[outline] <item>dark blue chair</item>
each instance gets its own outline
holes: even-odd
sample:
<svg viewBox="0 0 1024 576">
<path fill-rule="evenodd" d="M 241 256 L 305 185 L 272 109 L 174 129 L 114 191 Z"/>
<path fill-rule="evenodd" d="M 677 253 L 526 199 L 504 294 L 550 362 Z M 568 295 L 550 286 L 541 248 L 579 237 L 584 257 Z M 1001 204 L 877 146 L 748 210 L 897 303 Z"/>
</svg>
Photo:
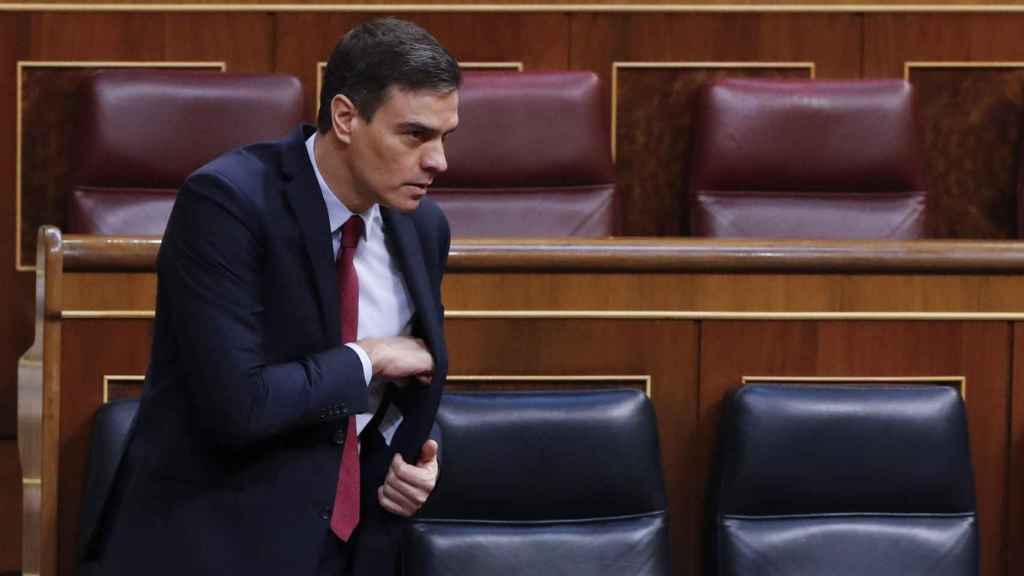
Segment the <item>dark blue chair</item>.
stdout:
<svg viewBox="0 0 1024 576">
<path fill-rule="evenodd" d="M 670 574 L 666 503 L 653 408 L 644 394 L 633 390 L 587 392 L 469 393 L 444 395 L 438 417 L 445 454 L 437 488 L 407 532 L 408 542 L 404 573 L 410 576 L 460 576 L 480 574 L 525 575 L 652 576 Z"/>
<path fill-rule="evenodd" d="M 978 574 L 978 536 L 973 480 L 964 407 L 957 390 L 945 386 L 747 385 L 732 397 L 723 416 L 708 573 L 726 576 L 822 575 L 837 576 L 902 576 L 921 573 L 931 576 L 972 576 Z"/>
<path fill-rule="evenodd" d="M 103 521 L 102 512 L 108 499 L 116 496 L 114 488 L 117 471 L 126 448 L 127 441 L 139 404 L 137 399 L 114 400 L 99 407 L 95 416 L 81 509 L 79 539 L 79 555 L 84 560 L 89 560 L 94 554 L 94 535 L 97 534 Z M 81 566 L 81 573 L 90 574 L 91 567 L 87 562 Z"/>
</svg>

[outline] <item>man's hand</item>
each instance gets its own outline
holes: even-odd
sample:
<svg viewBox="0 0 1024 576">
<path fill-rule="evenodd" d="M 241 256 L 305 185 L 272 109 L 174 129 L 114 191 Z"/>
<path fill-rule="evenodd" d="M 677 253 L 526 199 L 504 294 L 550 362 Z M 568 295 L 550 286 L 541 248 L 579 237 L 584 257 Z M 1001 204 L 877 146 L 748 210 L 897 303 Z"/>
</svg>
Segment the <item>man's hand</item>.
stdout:
<svg viewBox="0 0 1024 576">
<path fill-rule="evenodd" d="M 399 454 L 395 455 L 384 482 L 378 489 L 378 500 L 383 508 L 394 514 L 405 517 L 410 517 L 418 511 L 434 489 L 438 474 L 438 463 L 437 459 L 438 447 L 437 442 L 431 439 L 424 442 L 418 462 L 414 465 L 407 464 Z"/>
<path fill-rule="evenodd" d="M 434 365 L 432 357 L 423 340 L 418 338 L 406 337 L 388 337 L 386 338 L 365 339 L 356 342 L 369 356 L 373 369 L 374 374 L 390 380 L 396 380 L 409 377 L 416 378 L 421 384 L 430 385 Z"/>
</svg>

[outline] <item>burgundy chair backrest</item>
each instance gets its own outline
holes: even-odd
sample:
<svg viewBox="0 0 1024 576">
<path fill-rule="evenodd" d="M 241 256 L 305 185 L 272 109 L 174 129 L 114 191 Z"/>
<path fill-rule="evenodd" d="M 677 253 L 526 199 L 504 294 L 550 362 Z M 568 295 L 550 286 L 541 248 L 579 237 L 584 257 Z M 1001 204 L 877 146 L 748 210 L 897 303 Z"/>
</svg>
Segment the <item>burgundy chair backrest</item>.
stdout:
<svg viewBox="0 0 1024 576">
<path fill-rule="evenodd" d="M 446 148 L 449 170 L 436 180 L 429 194 L 442 206 L 451 224 L 453 236 L 610 236 L 615 230 L 615 184 L 610 152 L 609 123 L 602 104 L 599 81 L 592 72 L 466 72 L 460 94 L 460 121 L 458 129 L 449 137 Z"/>
<path fill-rule="evenodd" d="M 833 239 L 848 238 L 918 238 L 924 235 L 926 184 L 914 112 L 912 87 L 905 81 L 800 81 L 729 79 L 706 85 L 698 98 L 690 158 L 689 195 L 692 234 L 699 236 Z"/>
<path fill-rule="evenodd" d="M 121 70 L 100 72 L 84 80 L 79 90 L 73 148 L 75 156 L 68 210 L 67 233 L 119 235 L 162 235 L 176 192 L 190 173 L 221 153 L 254 142 L 282 138 L 302 119 L 302 87 L 296 77 L 279 75 L 252 75 L 160 70 Z"/>
</svg>

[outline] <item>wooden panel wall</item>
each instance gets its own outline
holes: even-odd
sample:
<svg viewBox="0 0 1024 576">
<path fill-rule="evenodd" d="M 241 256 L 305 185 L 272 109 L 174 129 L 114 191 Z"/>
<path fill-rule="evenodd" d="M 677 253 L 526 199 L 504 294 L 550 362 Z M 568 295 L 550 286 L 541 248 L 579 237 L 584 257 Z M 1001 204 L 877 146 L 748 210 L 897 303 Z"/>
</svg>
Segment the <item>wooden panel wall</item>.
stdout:
<svg viewBox="0 0 1024 576">
<path fill-rule="evenodd" d="M 923 136 L 936 201 L 931 208 L 931 234 L 943 238 L 1011 238 L 1017 233 L 1015 184 L 1021 165 L 1021 128 L 1024 116 L 1024 42 L 1020 42 L 1024 13 L 989 14 L 870 12 L 719 13 L 563 12 L 432 12 L 425 10 L 404 15 L 430 29 L 462 61 L 521 61 L 526 69 L 593 69 L 605 81 L 609 123 L 614 103 L 618 176 L 624 196 L 622 231 L 630 236 L 687 234 L 684 191 L 687 128 L 692 120 L 686 107 L 697 79 L 739 62 L 738 72 L 755 63 L 813 63 L 816 78 L 904 77 L 906 62 L 955 63 L 944 68 L 913 67 L 908 74 L 920 92 Z M 32 230 L 25 231 L 24 258 L 16 258 L 17 219 L 16 124 L 18 62 L 224 62 L 231 72 L 280 72 L 298 75 L 305 87 L 308 119 L 313 117 L 317 63 L 325 59 L 340 33 L 373 14 L 343 12 L 80 12 L 0 11 L 0 223 L 0 360 L 0 442 L 14 438 L 16 358 L 31 344 Z M 63 202 L 57 181 L 61 168 L 28 161 L 37 157 L 63 166 L 74 151 L 65 149 L 67 125 L 40 133 L 35 124 L 25 126 L 21 142 L 32 146 L 21 166 L 32 166 L 25 177 L 51 193 L 25 200 L 31 227 L 59 209 Z M 17 462 L 0 457 L 0 479 L 17 477 Z M 70 82 L 56 101 L 62 119 L 68 116 Z M 33 93 L 23 93 L 21 102 L 41 110 L 52 101 L 33 100 Z M 0 546 L 0 572 L 18 567 Z M 17 523 L 0 514 L 0 535 Z M 616 62 L 621 66 L 615 87 L 611 83 Z M 54 75 L 51 89 L 70 76 Z M 652 62 L 664 65 L 647 68 L 634 65 Z M 0 491 L 18 490 L 5 484 Z"/>
</svg>

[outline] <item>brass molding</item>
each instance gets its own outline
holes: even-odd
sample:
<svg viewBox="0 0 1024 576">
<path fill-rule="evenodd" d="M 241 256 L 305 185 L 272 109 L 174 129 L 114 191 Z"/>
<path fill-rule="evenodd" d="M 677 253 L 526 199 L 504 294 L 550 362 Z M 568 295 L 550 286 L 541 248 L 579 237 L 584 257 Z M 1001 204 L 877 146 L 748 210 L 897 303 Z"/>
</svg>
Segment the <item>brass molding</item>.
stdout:
<svg viewBox="0 0 1024 576">
<path fill-rule="evenodd" d="M 524 68 L 523 63 L 510 61 L 506 62 L 500 61 L 478 61 L 476 62 L 459 62 L 460 69 L 470 70 L 493 70 L 500 69 L 511 70 L 522 72 Z M 322 91 L 323 77 L 327 63 L 324 61 L 317 62 L 316 83 L 316 92 L 314 95 L 314 108 L 315 114 L 319 114 L 320 94 Z"/>
<path fill-rule="evenodd" d="M 72 319 L 151 319 L 155 317 L 155 311 L 151 309 L 147 310 L 65 310 L 61 311 L 61 320 Z"/>
<path fill-rule="evenodd" d="M 903 69 L 903 80 L 910 82 L 910 73 L 912 69 L 981 69 L 1024 68 L 1024 62 L 1010 61 L 978 61 L 974 62 L 966 61 L 905 61 Z"/>
<path fill-rule="evenodd" d="M 494 382 L 590 382 L 633 382 L 642 383 L 646 396 L 651 397 L 652 380 L 650 375 L 608 375 L 604 374 L 540 375 L 536 374 L 522 375 L 504 375 L 483 374 L 481 375 L 448 375 L 447 380 L 453 382 L 477 382 L 481 381 Z M 134 381 L 141 382 L 145 380 L 145 375 L 104 375 L 103 380 L 103 404 L 109 403 L 109 385 L 111 381 Z"/>
<path fill-rule="evenodd" d="M 102 379 L 102 400 L 103 404 L 107 404 L 109 401 L 109 386 L 112 381 L 123 381 L 144 382 L 146 376 L 142 375 L 104 375 Z"/>
<path fill-rule="evenodd" d="M 646 397 L 651 398 L 652 380 L 650 375 L 593 375 L 589 374 L 567 375 L 562 374 L 557 375 L 448 375 L 446 380 L 454 382 L 467 381 L 489 381 L 498 382 L 533 381 L 542 382 L 573 381 L 596 382 L 610 382 L 631 381 L 643 383 Z"/>
<path fill-rule="evenodd" d="M 15 102 L 16 126 L 15 136 L 16 140 L 15 155 L 15 266 L 16 272 L 28 272 L 35 271 L 35 265 L 21 265 L 22 241 L 22 145 L 23 133 L 22 100 L 23 88 L 22 77 L 25 70 L 33 68 L 142 68 L 184 69 L 191 68 L 203 69 L 216 68 L 225 73 L 228 65 L 223 61 L 199 61 L 195 62 L 179 61 L 160 62 L 156 61 L 36 61 L 18 60 L 16 66 L 16 98 Z"/>
<path fill-rule="evenodd" d="M 963 13 L 1024 13 L 1024 5 L 1016 4 L 860 4 L 611 4 L 490 4 L 486 3 L 410 4 L 317 4 L 257 3 L 157 3 L 153 4 L 115 3 L 110 2 L 90 4 L 81 3 L 7 2 L 0 4 L 0 12 L 22 11 L 53 12 L 301 12 L 404 13 L 414 12 L 431 13 L 553 13 L 578 12 L 613 13 L 924 13 L 928 12 Z"/>
<path fill-rule="evenodd" d="M 314 96 L 314 104 L 313 108 L 314 112 L 314 118 L 318 117 L 320 104 L 320 95 L 322 91 L 323 78 L 327 62 L 323 61 L 318 61 L 317 65 L 316 80 L 316 90 Z"/>
<path fill-rule="evenodd" d="M 460 68 L 467 70 L 504 70 L 520 72 L 524 71 L 524 66 L 523 62 L 511 61 L 468 61 L 459 63 Z"/>
<path fill-rule="evenodd" d="M 894 377 L 814 377 L 758 376 L 742 376 L 743 385 L 755 383 L 804 383 L 853 384 L 887 383 L 900 384 L 935 384 L 956 387 L 965 404 L 967 400 L 967 381 L 965 376 L 918 376 L 908 377 L 904 376 Z"/>
<path fill-rule="evenodd" d="M 461 319 L 485 319 L 489 318 L 504 319 L 619 319 L 642 320 L 653 319 L 676 320 L 919 320 L 923 321 L 946 320 L 1024 321 L 1024 312 L 874 312 L 743 312 L 721 311 L 677 311 L 655 310 L 646 311 L 612 310 L 608 311 L 592 310 L 565 311 L 555 310 L 447 310 L 444 318 Z"/>
<path fill-rule="evenodd" d="M 613 163 L 617 160 L 617 146 L 616 142 L 617 130 L 618 95 L 618 70 L 623 69 L 785 69 L 809 69 L 809 79 L 815 79 L 816 67 L 815 62 L 774 62 L 754 61 L 750 62 L 730 61 L 717 62 L 713 61 L 695 62 L 674 61 L 658 62 L 623 61 L 613 61 L 611 75 L 611 151 Z"/>
<path fill-rule="evenodd" d="M 678 320 L 918 320 L 922 321 L 953 320 L 1024 321 L 1024 312 L 770 312 L 697 311 L 645 310 L 569 310 L 446 310 L 444 318 L 455 319 L 622 319 L 642 320 L 653 319 Z M 61 319 L 151 319 L 155 317 L 154 310 L 65 310 L 61 312 Z"/>
</svg>

